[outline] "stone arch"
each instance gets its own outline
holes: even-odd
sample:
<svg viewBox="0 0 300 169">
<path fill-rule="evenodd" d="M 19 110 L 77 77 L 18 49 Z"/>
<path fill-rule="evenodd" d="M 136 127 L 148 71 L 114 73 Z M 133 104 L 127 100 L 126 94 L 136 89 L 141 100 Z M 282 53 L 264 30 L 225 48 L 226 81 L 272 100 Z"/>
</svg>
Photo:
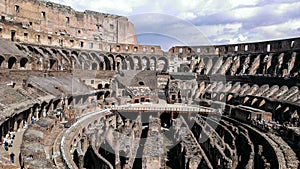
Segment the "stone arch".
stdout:
<svg viewBox="0 0 300 169">
<path fill-rule="evenodd" d="M 167 63 L 169 63 L 167 58 L 163 57 L 161 57 L 157 60 L 161 63 L 164 62 L 164 64 L 161 71 L 163 72 L 167 72 L 168 70 L 169 64 Z M 159 64 L 158 63 L 156 67 L 159 68 Z"/>
<path fill-rule="evenodd" d="M 105 70 L 105 65 L 104 67 L 105 63 L 104 65 L 105 61 L 104 63 L 104 57 L 100 57 L 97 53 L 93 52 L 88 53 L 90 54 L 90 55 L 93 59 L 95 61 L 98 63 L 98 70 Z"/>
<path fill-rule="evenodd" d="M 77 55 L 79 55 L 77 51 L 71 51 L 71 55 L 79 56 Z"/>
<path fill-rule="evenodd" d="M 78 58 L 78 54 L 77 51 L 71 51 L 70 54 L 71 59 L 72 63 L 72 67 L 74 68 L 78 68 L 77 69 L 81 67 L 81 64 Z"/>
<path fill-rule="evenodd" d="M 24 57 L 22 59 L 21 57 L 20 64 L 20 68 L 22 68 L 26 69 L 27 67 L 26 66 L 28 62 L 28 59 Z"/>
<path fill-rule="evenodd" d="M 24 51 L 25 50 L 23 46 L 19 44 L 16 43 L 15 45 L 19 50 Z"/>
<path fill-rule="evenodd" d="M 129 66 L 127 63 L 127 68 L 128 70 L 128 66 L 130 70 L 134 70 L 135 68 L 135 66 L 134 61 L 132 57 L 127 57 L 126 61 L 130 62 L 129 63 Z"/>
<path fill-rule="evenodd" d="M 138 56 L 133 56 L 134 64 L 135 66 L 135 70 L 142 70 L 142 61 L 140 57 Z"/>
<path fill-rule="evenodd" d="M 182 68 L 181 71 L 184 72 L 190 72 L 191 70 L 189 66 L 185 64 L 182 64 L 181 67 Z"/>
<path fill-rule="evenodd" d="M 65 62 L 69 63 L 70 65 L 71 62 L 69 58 L 68 59 L 68 54 L 66 51 L 67 54 L 64 53 L 61 49 L 57 49 L 58 53 L 62 56 L 61 59 L 62 57 L 62 62 Z M 64 64 L 65 63 L 63 63 L 63 64 Z"/>
<path fill-rule="evenodd" d="M 70 55 L 70 51 L 69 50 L 61 49 L 61 50 L 66 56 Z"/>
<path fill-rule="evenodd" d="M 148 57 L 144 56 L 142 58 L 142 66 L 143 70 L 150 70 L 150 61 Z"/>
<path fill-rule="evenodd" d="M 103 84 L 101 83 L 98 84 L 98 89 L 103 89 Z"/>
<path fill-rule="evenodd" d="M 150 59 L 150 70 L 156 70 L 156 68 L 157 62 L 156 57 L 152 56 Z"/>
<path fill-rule="evenodd" d="M 115 58 L 116 66 L 117 70 L 124 68 L 123 67 L 123 62 L 125 58 L 125 57 L 121 55 L 117 55 Z"/>
<path fill-rule="evenodd" d="M 12 69 L 16 68 L 16 64 L 17 60 L 15 57 L 10 57 L 8 60 L 8 69 Z"/>
<path fill-rule="evenodd" d="M 102 70 L 111 70 L 111 66 L 110 61 L 106 55 L 102 54 L 99 55 L 100 59 L 102 58 L 103 60 L 103 65 L 104 69 Z"/>
<path fill-rule="evenodd" d="M 108 58 L 110 63 L 110 67 L 111 69 L 109 70 L 115 70 L 116 68 L 115 60 L 113 55 L 111 54 L 110 54 L 106 57 Z"/>
<path fill-rule="evenodd" d="M 99 65 L 99 70 L 105 70 L 105 66 L 104 62 L 100 62 Z"/>
<path fill-rule="evenodd" d="M 44 52 L 42 52 L 44 51 L 39 48 L 35 46 L 36 47 L 33 47 L 34 50 L 36 54 L 40 57 L 46 58 L 46 56 Z"/>
<path fill-rule="evenodd" d="M 37 49 L 33 47 L 28 45 L 27 48 L 29 51 L 35 54 L 41 54 L 36 50 Z"/>
<path fill-rule="evenodd" d="M 0 55 L 0 68 L 3 67 L 3 62 L 4 64 L 5 58 L 4 57 Z"/>
<path fill-rule="evenodd" d="M 100 58 L 99 58 L 98 54 L 97 54 L 94 52 L 90 52 L 89 55 L 91 56 L 93 60 L 99 63 L 101 62 Z"/>
<path fill-rule="evenodd" d="M 109 89 L 110 88 L 110 84 L 108 83 L 107 82 L 104 86 L 105 89 Z"/>
<path fill-rule="evenodd" d="M 97 93 L 97 100 L 102 100 L 104 96 L 104 92 L 101 92 Z"/>
<path fill-rule="evenodd" d="M 56 68 L 55 70 L 57 70 L 59 68 L 61 68 L 63 58 L 62 57 L 59 53 L 59 51 L 57 49 L 51 48 L 51 50 L 53 53 L 54 54 L 50 55 L 50 65 L 52 64 L 52 61 L 53 63 L 55 59 L 55 63 L 54 63 Z M 50 66 L 50 67 L 50 69 L 54 69 L 52 68 L 53 66 Z"/>
<path fill-rule="evenodd" d="M 98 70 L 98 64 L 96 62 L 92 62 L 91 66 L 91 70 Z"/>
<path fill-rule="evenodd" d="M 79 56 L 77 57 L 82 58 L 86 60 L 91 60 L 91 59 L 88 53 L 84 51 L 81 52 L 77 55 Z"/>
<path fill-rule="evenodd" d="M 49 69 L 52 70 L 57 70 L 57 66 L 58 62 L 56 58 L 50 58 L 49 61 Z"/>
<path fill-rule="evenodd" d="M 203 60 L 204 60 L 205 68 L 205 74 L 209 74 L 209 73 L 213 66 L 212 58 L 210 57 L 204 57 Z"/>
<path fill-rule="evenodd" d="M 43 47 L 39 47 L 39 49 L 43 51 L 44 54 L 48 54 L 49 56 L 53 55 L 52 51 Z"/>
<path fill-rule="evenodd" d="M 76 55 L 72 54 L 71 56 L 72 64 L 73 69 L 76 69 L 77 67 L 77 69 L 81 68 L 81 64 L 79 60 Z"/>
<path fill-rule="evenodd" d="M 128 60 L 126 59 L 125 58 L 122 62 L 122 70 L 127 70 L 127 66 L 128 68 L 127 64 Z"/>
<path fill-rule="evenodd" d="M 105 98 L 110 97 L 110 93 L 111 95 L 110 91 L 106 91 L 104 96 Z"/>
<path fill-rule="evenodd" d="M 85 70 L 89 70 L 91 68 L 90 66 L 90 62 L 91 60 L 89 58 L 89 54 L 85 52 L 80 52 L 78 56 L 78 59 L 81 65 L 81 69 Z"/>
</svg>

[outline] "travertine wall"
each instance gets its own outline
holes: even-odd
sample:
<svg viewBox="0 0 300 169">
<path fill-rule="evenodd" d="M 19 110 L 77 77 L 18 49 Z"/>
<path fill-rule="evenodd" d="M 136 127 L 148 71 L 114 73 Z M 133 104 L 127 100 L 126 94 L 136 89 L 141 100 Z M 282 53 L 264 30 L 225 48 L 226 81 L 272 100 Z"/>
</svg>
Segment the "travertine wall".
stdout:
<svg viewBox="0 0 300 169">
<path fill-rule="evenodd" d="M 67 41 L 62 42 L 65 44 L 74 43 L 75 46 L 81 46 L 77 39 L 112 43 L 116 43 L 137 44 L 135 32 L 133 24 L 125 17 L 121 16 L 106 14 L 90 11 L 78 12 L 70 7 L 40 0 L 8 0 L 0 2 L 1 19 L 2 23 L 6 22 L 5 24 L 1 24 L 3 33 L 2 38 L 11 39 L 11 31 L 16 31 L 14 39 L 26 42 L 46 44 L 52 45 L 52 40 L 54 41 L 55 37 L 61 35 L 61 39 L 68 38 Z M 84 43 L 82 48 L 88 47 L 90 43 Z M 11 27 L 4 27 L 10 23 Z M 55 40 L 54 44 L 59 42 Z"/>
<path fill-rule="evenodd" d="M 186 55 L 184 54 L 191 55 L 197 54 L 200 55 L 217 55 L 232 54 L 236 54 L 263 53 L 268 53 L 285 51 L 290 50 L 296 50 L 300 48 L 300 39 L 298 38 L 292 38 L 288 39 L 285 39 L 269 41 L 258 42 L 250 43 L 230 44 L 220 45 L 195 46 L 176 46 L 169 49 L 169 54 L 179 54 Z"/>
</svg>

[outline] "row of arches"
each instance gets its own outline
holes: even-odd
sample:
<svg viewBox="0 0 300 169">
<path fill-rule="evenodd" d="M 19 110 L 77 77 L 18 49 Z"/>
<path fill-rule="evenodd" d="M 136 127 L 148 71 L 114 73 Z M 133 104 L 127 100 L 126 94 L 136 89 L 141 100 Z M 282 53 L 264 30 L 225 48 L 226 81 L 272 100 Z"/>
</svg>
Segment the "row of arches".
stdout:
<svg viewBox="0 0 300 169">
<path fill-rule="evenodd" d="M 65 49 L 52 48 L 40 46 L 34 46 L 22 44 L 16 44 L 17 48 L 28 55 L 27 57 L 13 56 L 10 58 L 0 57 L 0 67 L 5 60 L 8 64 L 3 68 L 13 69 L 17 69 L 22 68 L 32 70 L 71 70 L 75 69 L 90 70 L 107 70 L 111 71 L 120 70 L 156 70 L 167 71 L 168 69 L 169 63 L 168 59 L 162 56 L 149 56 L 127 55 L 107 53 L 101 53 L 94 51 L 71 50 Z M 18 62 L 19 66 L 15 66 Z"/>
<path fill-rule="evenodd" d="M 245 74 L 250 75 L 261 74 L 265 74 L 282 77 L 285 76 L 299 76 L 300 69 L 299 68 L 300 64 L 300 60 L 297 56 L 299 52 L 280 52 L 282 53 L 262 54 L 236 55 L 222 56 L 195 56 L 195 61 L 192 61 L 189 67 L 184 67 L 182 71 L 192 71 L 204 75 L 216 74 L 231 75 L 233 76 L 238 74 L 241 75 Z"/>
<path fill-rule="evenodd" d="M 7 57 L 0 55 L 0 68 L 15 69 L 29 69 L 29 63 L 28 65 L 29 61 L 28 58 L 24 57 L 17 57 L 13 56 Z"/>
</svg>

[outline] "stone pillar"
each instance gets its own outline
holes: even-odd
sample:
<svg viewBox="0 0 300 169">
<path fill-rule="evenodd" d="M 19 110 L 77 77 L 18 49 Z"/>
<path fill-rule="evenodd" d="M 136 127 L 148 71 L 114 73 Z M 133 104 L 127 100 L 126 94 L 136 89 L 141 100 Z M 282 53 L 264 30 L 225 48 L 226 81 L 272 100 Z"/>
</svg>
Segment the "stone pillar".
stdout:
<svg viewBox="0 0 300 169">
<path fill-rule="evenodd" d="M 30 108 L 27 120 L 28 125 L 29 124 L 31 124 L 31 120 L 33 112 L 32 108 Z"/>
<path fill-rule="evenodd" d="M 61 117 L 61 121 L 65 121 L 65 118 L 69 116 L 69 114 L 68 116 L 69 112 L 68 105 L 69 107 L 68 97 L 65 97 L 63 102 L 62 109 L 63 109 L 62 112 Z"/>
<path fill-rule="evenodd" d="M 39 107 L 37 107 L 35 111 L 35 115 L 36 121 L 39 120 Z"/>
<path fill-rule="evenodd" d="M 14 118 L 14 122 L 13 131 L 15 131 L 16 132 L 18 128 L 18 124 L 16 120 Z"/>
<path fill-rule="evenodd" d="M 84 102 L 83 101 L 83 97 L 80 97 L 80 103 L 82 106 Z"/>
<path fill-rule="evenodd" d="M 21 130 L 24 126 L 24 120 L 21 120 L 20 125 L 19 123 L 19 127 Z"/>
<path fill-rule="evenodd" d="M 188 168 L 189 162 L 189 160 L 187 156 L 185 154 L 185 167 L 183 168 Z"/>
<path fill-rule="evenodd" d="M 68 101 L 68 97 L 65 97 L 64 100 L 64 110 L 67 110 L 69 105 Z"/>
<path fill-rule="evenodd" d="M 5 61 L 3 63 L 3 68 L 8 68 L 8 63 L 9 62 Z"/>
<path fill-rule="evenodd" d="M 115 152 L 115 169 L 121 169 L 121 165 L 119 152 L 118 147 Z"/>
<path fill-rule="evenodd" d="M 54 109 L 54 106 L 53 101 L 50 106 L 51 111 L 55 110 Z"/>
<path fill-rule="evenodd" d="M 170 126 L 174 125 L 173 124 L 174 114 L 173 110 L 171 113 Z"/>
<path fill-rule="evenodd" d="M 190 120 L 191 118 L 191 112 L 188 112 L 188 119 L 186 120 Z"/>
<path fill-rule="evenodd" d="M 46 109 L 44 108 L 43 107 L 42 116 L 44 117 L 48 116 L 47 115 Z"/>
</svg>

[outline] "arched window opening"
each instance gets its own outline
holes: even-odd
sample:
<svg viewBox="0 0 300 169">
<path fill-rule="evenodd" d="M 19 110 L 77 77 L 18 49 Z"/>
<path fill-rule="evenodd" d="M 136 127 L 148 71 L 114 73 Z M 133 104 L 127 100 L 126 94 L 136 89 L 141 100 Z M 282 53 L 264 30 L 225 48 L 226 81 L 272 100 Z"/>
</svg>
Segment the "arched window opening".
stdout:
<svg viewBox="0 0 300 169">
<path fill-rule="evenodd" d="M 28 59 L 26 58 L 22 58 L 20 61 L 20 67 L 22 68 L 26 68 L 26 64 L 28 63 Z"/>
<path fill-rule="evenodd" d="M 92 70 L 97 70 L 97 64 L 96 63 L 92 63 Z"/>
<path fill-rule="evenodd" d="M 52 59 L 50 59 L 50 69 L 53 69 L 56 62 L 56 60 Z"/>
<path fill-rule="evenodd" d="M 109 89 L 110 88 L 110 84 L 106 83 L 108 84 L 105 84 L 105 89 Z"/>
<path fill-rule="evenodd" d="M 0 56 L 0 69 L 2 66 L 2 64 L 4 61 L 5 60 L 4 57 Z"/>
<path fill-rule="evenodd" d="M 110 96 L 110 92 L 108 90 L 105 94 L 105 98 L 109 97 Z"/>
<path fill-rule="evenodd" d="M 13 69 L 14 66 L 17 60 L 15 59 L 17 58 L 12 57 L 10 59 L 9 57 L 8 64 L 8 69 Z"/>
</svg>

